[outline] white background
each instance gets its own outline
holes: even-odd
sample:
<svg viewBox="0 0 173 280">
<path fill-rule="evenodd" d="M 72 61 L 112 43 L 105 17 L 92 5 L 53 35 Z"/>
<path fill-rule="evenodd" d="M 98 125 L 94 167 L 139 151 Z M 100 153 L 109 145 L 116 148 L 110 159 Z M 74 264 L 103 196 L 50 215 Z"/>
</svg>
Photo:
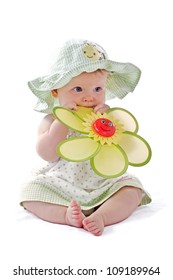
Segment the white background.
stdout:
<svg viewBox="0 0 173 280">
<path fill-rule="evenodd" d="M 39 161 L 35 151 L 35 145 L 38 125 L 43 115 L 32 110 L 36 101 L 36 99 L 27 87 L 27 81 L 46 74 L 55 58 L 58 47 L 71 38 L 80 38 L 95 41 L 106 49 L 110 59 L 121 62 L 131 62 L 137 65 L 142 71 L 141 79 L 136 89 L 123 100 L 114 100 L 108 103 L 113 107 L 120 106 L 129 110 L 134 114 L 139 122 L 139 134 L 148 140 L 152 148 L 153 154 L 151 162 L 144 167 L 132 170 L 141 180 L 153 197 L 154 202 L 158 199 L 166 208 L 161 222 L 158 221 L 158 229 L 163 227 L 162 221 L 171 219 L 169 202 L 172 202 L 172 145 L 173 141 L 172 126 L 172 68 L 173 59 L 172 52 L 173 48 L 172 31 L 173 22 L 171 0 L 147 0 L 143 1 L 135 0 L 109 0 L 105 1 L 93 0 L 84 1 L 80 0 L 31 0 L 25 1 L 19 0 L 13 1 L 7 0 L 0 4 L 0 48 L 1 92 L 0 96 L 1 148 L 1 216 L 5 223 L 2 231 L 4 239 L 0 238 L 5 248 L 3 253 L 7 258 L 4 266 L 6 271 L 11 267 L 23 264 L 38 266 L 41 262 L 50 264 L 63 256 L 61 266 L 67 257 L 67 265 L 84 262 L 83 267 L 91 258 L 93 265 L 98 266 L 105 261 L 108 265 L 116 255 L 116 248 L 112 248 L 112 239 L 110 244 L 108 235 L 105 240 L 94 239 L 86 246 L 89 236 L 86 235 L 86 243 L 66 248 L 69 244 L 64 238 L 64 247 L 53 252 L 48 246 L 51 235 L 41 243 L 35 241 L 34 245 L 29 243 L 29 236 L 13 236 L 13 230 L 15 226 L 15 218 L 19 192 L 21 183 Z M 137 244 L 131 244 L 132 251 L 119 257 L 126 259 L 124 265 L 137 262 L 140 252 L 141 265 L 145 265 L 145 261 L 149 258 L 151 247 L 147 249 L 148 254 L 143 256 L 143 240 L 138 238 Z M 153 258 L 157 259 L 158 265 L 163 266 L 163 259 L 158 257 L 163 254 L 159 250 L 161 243 L 165 242 L 166 249 L 163 253 L 169 253 L 171 241 L 167 236 L 171 228 L 165 228 L 163 232 L 163 239 L 158 239 L 155 244 Z M 119 240 L 119 246 L 131 243 L 127 233 L 127 240 Z M 98 253 L 94 248 L 95 241 L 101 249 Z M 40 237 L 32 229 L 32 237 L 36 234 L 36 239 Z M 12 254 L 10 265 L 7 257 Z M 146 225 L 146 233 L 150 230 Z M 159 279 L 165 279 L 162 274 Z M 112 275 L 107 279 L 114 279 Z M 70 235 L 65 237 L 70 239 Z"/>
</svg>

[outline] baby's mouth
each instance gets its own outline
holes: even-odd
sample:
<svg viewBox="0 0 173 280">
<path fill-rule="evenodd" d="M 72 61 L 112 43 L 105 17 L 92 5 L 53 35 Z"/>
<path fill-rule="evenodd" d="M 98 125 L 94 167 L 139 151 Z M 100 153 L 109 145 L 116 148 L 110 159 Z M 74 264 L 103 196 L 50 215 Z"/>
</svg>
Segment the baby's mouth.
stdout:
<svg viewBox="0 0 173 280">
<path fill-rule="evenodd" d="M 77 106 L 79 106 L 87 108 L 94 108 L 95 106 L 90 104 L 86 102 L 86 104 L 82 104 L 81 106 L 81 104 L 77 104 Z"/>
</svg>

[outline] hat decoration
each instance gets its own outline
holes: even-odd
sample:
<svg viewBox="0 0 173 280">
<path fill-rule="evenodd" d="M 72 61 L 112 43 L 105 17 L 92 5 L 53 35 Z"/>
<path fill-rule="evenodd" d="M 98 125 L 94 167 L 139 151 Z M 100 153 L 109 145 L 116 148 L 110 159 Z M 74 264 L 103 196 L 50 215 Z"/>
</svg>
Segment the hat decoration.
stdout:
<svg viewBox="0 0 173 280">
<path fill-rule="evenodd" d="M 117 177 L 126 172 L 128 165 L 137 166 L 142 166 L 148 163 L 151 158 L 151 149 L 147 141 L 137 134 L 139 126 L 135 117 L 128 111 L 122 108 L 117 107 L 115 108 L 109 109 L 103 114 L 98 112 L 94 113 L 92 108 L 86 108 L 78 106 L 76 111 L 57 106 L 53 110 L 55 117 L 62 123 L 74 131 L 80 132 L 82 136 L 67 139 L 58 144 L 56 150 L 57 154 L 68 161 L 81 161 L 90 160 L 91 168 L 100 176 L 108 178 Z"/>
</svg>

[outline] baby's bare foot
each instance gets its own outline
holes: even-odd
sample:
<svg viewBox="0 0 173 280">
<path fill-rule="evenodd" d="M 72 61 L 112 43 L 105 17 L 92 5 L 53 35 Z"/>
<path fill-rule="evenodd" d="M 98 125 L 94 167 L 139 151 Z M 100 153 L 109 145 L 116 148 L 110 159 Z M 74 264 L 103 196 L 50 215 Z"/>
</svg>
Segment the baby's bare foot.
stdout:
<svg viewBox="0 0 173 280">
<path fill-rule="evenodd" d="M 104 229 L 104 223 L 102 215 L 94 213 L 92 214 L 88 217 L 85 218 L 82 223 L 85 230 L 86 230 L 94 235 L 98 236 L 101 235 Z"/>
<path fill-rule="evenodd" d="M 66 215 L 67 224 L 68 224 L 75 227 L 83 227 L 83 226 L 82 222 L 85 217 L 85 216 L 82 212 L 79 204 L 74 200 L 72 200 L 67 210 Z"/>
</svg>

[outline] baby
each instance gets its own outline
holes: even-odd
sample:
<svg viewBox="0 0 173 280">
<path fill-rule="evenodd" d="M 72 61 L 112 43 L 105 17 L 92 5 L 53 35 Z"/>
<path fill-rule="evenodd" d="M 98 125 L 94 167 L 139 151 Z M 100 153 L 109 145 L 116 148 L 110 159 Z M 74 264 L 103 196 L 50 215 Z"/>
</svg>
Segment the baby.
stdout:
<svg viewBox="0 0 173 280">
<path fill-rule="evenodd" d="M 28 83 L 31 90 L 38 97 L 38 101 L 35 110 L 46 113 L 38 129 L 38 139 L 36 148 L 39 156 L 48 162 L 46 166 L 39 170 L 30 181 L 25 183 L 22 188 L 20 202 L 23 207 L 45 221 L 82 228 L 97 236 L 102 234 L 105 226 L 112 225 L 124 220 L 129 217 L 138 206 L 150 203 L 151 199 L 148 193 L 146 192 L 137 178 L 126 173 L 118 178 L 104 178 L 98 175 L 91 169 L 89 161 L 77 162 L 71 162 L 64 159 L 60 158 L 56 152 L 56 148 L 59 143 L 67 138 L 79 136 L 80 133 L 69 130 L 65 125 L 61 123 L 53 116 L 52 111 L 57 104 L 68 109 L 77 111 L 79 106 L 90 108 L 96 113 L 105 113 L 110 107 L 105 104 L 106 100 L 116 97 L 123 98 L 128 92 L 132 92 L 138 83 L 140 76 L 140 71 L 135 65 L 128 63 L 120 63 L 109 60 L 104 49 L 98 45 L 92 42 L 81 40 L 72 40 L 65 43 L 59 52 L 57 61 L 51 71 L 50 75 L 39 78 Z"/>
</svg>

